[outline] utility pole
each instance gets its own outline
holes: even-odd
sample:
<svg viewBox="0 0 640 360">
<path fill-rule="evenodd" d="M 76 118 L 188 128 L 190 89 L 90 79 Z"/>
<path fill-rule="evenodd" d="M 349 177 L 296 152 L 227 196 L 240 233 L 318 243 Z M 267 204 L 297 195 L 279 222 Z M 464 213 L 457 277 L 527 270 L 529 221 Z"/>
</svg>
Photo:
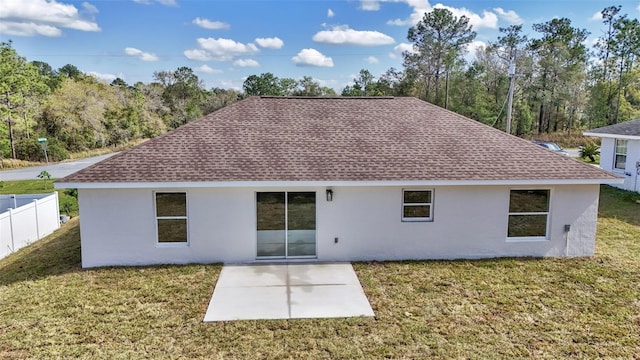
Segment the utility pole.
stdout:
<svg viewBox="0 0 640 360">
<path fill-rule="evenodd" d="M 508 96 L 507 118 L 506 121 L 506 132 L 511 135 L 512 104 L 513 106 L 513 96 L 515 84 L 515 66 L 516 50 L 514 49 L 510 58 L 509 66 L 509 70 L 508 70 L 510 78 L 510 82 Z"/>
<path fill-rule="evenodd" d="M 447 109 L 448 109 L 449 90 L 449 70 L 446 71 L 445 94 L 445 103 L 444 108 Z"/>
<path fill-rule="evenodd" d="M 12 154 L 12 158 L 15 159 L 17 158 L 16 155 L 15 143 L 13 133 L 13 121 L 11 117 L 11 104 L 9 94 L 10 96 L 8 89 L 5 93 L 6 105 L 8 111 L 7 120 L 9 136 L 11 150 Z"/>
</svg>

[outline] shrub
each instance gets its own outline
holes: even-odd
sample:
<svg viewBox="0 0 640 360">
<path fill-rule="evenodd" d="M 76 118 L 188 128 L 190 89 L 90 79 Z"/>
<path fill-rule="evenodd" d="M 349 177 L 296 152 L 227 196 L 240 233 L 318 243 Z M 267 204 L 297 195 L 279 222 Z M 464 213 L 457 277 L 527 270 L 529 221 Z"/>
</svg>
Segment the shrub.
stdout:
<svg viewBox="0 0 640 360">
<path fill-rule="evenodd" d="M 589 145 L 582 146 L 580 149 L 580 157 L 583 158 L 589 158 L 590 162 L 595 162 L 595 156 L 601 155 L 600 154 L 600 147 L 594 144 L 587 144 Z"/>
<path fill-rule="evenodd" d="M 48 156 L 50 161 L 61 161 L 69 158 L 69 154 L 63 143 L 62 143 L 56 139 L 51 139 L 47 146 Z"/>
<path fill-rule="evenodd" d="M 40 143 L 38 142 L 36 137 L 32 137 L 30 138 L 24 138 L 17 140 L 15 144 L 16 148 L 16 155 L 18 159 L 30 161 L 37 161 L 44 162 L 45 160 L 44 152 Z M 47 144 L 47 155 L 49 160 L 54 162 L 63 160 L 68 158 L 68 152 L 61 142 L 54 138 L 49 138 Z"/>
<path fill-rule="evenodd" d="M 44 153 L 40 144 L 37 139 L 32 137 L 33 138 L 25 138 L 19 139 L 15 141 L 16 157 L 19 159 L 31 161 L 45 161 Z"/>
</svg>

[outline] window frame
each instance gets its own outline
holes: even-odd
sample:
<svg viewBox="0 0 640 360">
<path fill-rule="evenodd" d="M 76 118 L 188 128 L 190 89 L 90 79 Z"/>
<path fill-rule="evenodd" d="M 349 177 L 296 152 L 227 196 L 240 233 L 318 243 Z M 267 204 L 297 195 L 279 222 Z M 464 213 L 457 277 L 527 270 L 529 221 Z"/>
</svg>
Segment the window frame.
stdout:
<svg viewBox="0 0 640 360">
<path fill-rule="evenodd" d="M 188 194 L 186 191 L 161 191 L 153 191 L 153 205 L 155 228 L 155 243 L 157 247 L 184 247 L 189 246 L 190 242 L 189 222 L 188 217 L 189 217 Z M 158 194 L 184 194 L 185 200 L 185 215 L 175 216 L 158 216 L 157 197 Z M 186 224 L 186 236 L 185 241 L 175 242 L 160 242 L 159 235 L 159 220 L 185 220 Z"/>
<path fill-rule="evenodd" d="M 401 203 L 401 222 L 432 222 L 434 218 L 434 189 L 430 189 L 420 188 L 416 189 L 408 188 L 404 189 L 403 187 L 401 195 L 402 196 Z M 422 192 L 430 192 L 430 202 L 422 203 L 405 203 L 405 191 Z M 405 217 L 405 206 L 429 206 L 429 217 Z"/>
<path fill-rule="evenodd" d="M 511 188 L 509 191 L 507 201 L 507 215 L 506 238 L 508 242 L 538 241 L 548 241 L 549 239 L 551 206 L 552 200 L 552 188 Z M 534 212 L 530 211 L 526 212 L 512 212 L 510 208 L 511 198 L 511 191 L 548 191 L 547 204 L 547 210 L 543 212 Z M 509 236 L 509 220 L 511 216 L 539 216 L 544 215 L 546 216 L 545 227 L 545 234 L 542 236 Z"/>
<path fill-rule="evenodd" d="M 628 140 L 624 139 L 616 139 L 618 138 L 614 139 L 613 160 L 612 169 L 615 171 L 623 172 L 627 169 L 626 168 L 628 149 Z M 624 156 L 624 164 L 622 168 L 621 168 L 617 166 L 618 162 L 618 160 L 617 162 L 618 156 Z M 618 152 L 618 146 L 619 142 L 624 144 L 624 153 Z"/>
</svg>

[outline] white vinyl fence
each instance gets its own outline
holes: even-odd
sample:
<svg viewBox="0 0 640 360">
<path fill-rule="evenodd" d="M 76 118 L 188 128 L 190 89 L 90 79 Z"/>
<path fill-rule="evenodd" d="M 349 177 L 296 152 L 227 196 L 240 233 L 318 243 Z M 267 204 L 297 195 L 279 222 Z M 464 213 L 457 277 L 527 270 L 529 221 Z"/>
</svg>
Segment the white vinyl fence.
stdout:
<svg viewBox="0 0 640 360">
<path fill-rule="evenodd" d="M 22 195 L 0 195 L 0 238 L 0 259 L 50 234 L 60 227 L 60 221 L 58 197 L 57 191 L 50 194 Z"/>
</svg>

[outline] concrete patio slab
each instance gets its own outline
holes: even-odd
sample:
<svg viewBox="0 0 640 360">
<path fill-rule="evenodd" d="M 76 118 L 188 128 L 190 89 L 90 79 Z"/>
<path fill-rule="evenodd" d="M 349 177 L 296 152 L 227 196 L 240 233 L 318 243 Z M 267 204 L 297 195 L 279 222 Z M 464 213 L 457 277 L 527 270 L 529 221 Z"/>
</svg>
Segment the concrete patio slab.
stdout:
<svg viewBox="0 0 640 360">
<path fill-rule="evenodd" d="M 207 322 L 218 321 L 271 319 L 316 318 L 367 316 L 375 316 L 351 264 L 342 263 L 340 264 L 299 264 L 255 265 L 225 265 L 221 271 L 220 275 L 203 321 Z"/>
</svg>

